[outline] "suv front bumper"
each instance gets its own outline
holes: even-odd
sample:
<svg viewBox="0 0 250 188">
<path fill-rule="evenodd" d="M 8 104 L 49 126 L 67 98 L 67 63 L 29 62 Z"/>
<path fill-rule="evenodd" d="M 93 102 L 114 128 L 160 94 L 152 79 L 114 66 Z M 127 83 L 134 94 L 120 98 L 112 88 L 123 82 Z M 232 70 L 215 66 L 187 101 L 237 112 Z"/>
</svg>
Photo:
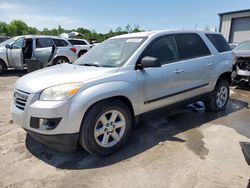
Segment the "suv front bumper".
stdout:
<svg viewBox="0 0 250 188">
<path fill-rule="evenodd" d="M 12 104 L 12 116 L 15 123 L 19 125 L 24 129 L 37 141 L 59 151 L 72 151 L 76 149 L 78 142 L 78 135 L 80 128 L 83 115 L 80 109 L 79 103 L 71 101 L 38 101 L 39 94 L 30 94 L 19 90 L 15 90 L 14 98 Z M 60 119 L 55 127 L 48 127 L 43 124 L 41 120 L 35 123 L 33 119 L 49 120 L 52 119 Z"/>
</svg>

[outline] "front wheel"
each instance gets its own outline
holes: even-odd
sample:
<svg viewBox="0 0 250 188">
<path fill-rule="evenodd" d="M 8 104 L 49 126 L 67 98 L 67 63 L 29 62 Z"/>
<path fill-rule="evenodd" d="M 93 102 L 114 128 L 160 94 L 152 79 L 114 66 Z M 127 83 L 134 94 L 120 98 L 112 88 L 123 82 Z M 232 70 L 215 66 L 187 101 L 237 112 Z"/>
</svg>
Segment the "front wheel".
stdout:
<svg viewBox="0 0 250 188">
<path fill-rule="evenodd" d="M 230 90 L 228 81 L 224 80 L 222 80 L 218 82 L 214 90 L 205 102 L 205 106 L 207 110 L 212 111 L 221 111 L 225 109 L 229 99 Z"/>
<path fill-rule="evenodd" d="M 7 69 L 6 64 L 2 61 L 0 59 L 0 74 L 1 74 L 7 71 Z"/>
<path fill-rule="evenodd" d="M 115 100 L 111 100 L 103 101 L 99 102 L 92 107 L 88 111 L 82 122 L 79 141 L 83 148 L 87 150 L 90 154 L 94 155 L 101 156 L 109 155 L 121 148 L 127 141 L 131 131 L 132 125 L 132 116 L 130 111 L 126 104 L 119 100 L 113 99 Z"/>
</svg>

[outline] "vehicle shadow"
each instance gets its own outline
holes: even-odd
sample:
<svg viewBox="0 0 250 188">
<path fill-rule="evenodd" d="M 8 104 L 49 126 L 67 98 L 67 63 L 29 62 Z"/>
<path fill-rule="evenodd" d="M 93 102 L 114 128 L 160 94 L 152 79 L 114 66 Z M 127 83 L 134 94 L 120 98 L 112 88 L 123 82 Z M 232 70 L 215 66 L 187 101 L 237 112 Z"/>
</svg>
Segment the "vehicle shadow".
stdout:
<svg viewBox="0 0 250 188">
<path fill-rule="evenodd" d="M 128 160 L 132 157 L 152 148 L 162 142 L 171 141 L 183 143 L 187 141 L 176 137 L 177 134 L 202 126 L 202 125 L 248 107 L 248 103 L 234 99 L 230 99 L 227 109 L 225 111 L 216 113 L 214 112 L 206 112 L 202 104 L 196 104 L 183 107 L 176 110 L 168 111 L 170 110 L 159 110 L 152 113 L 146 118 L 144 118 L 144 122 L 134 127 L 130 138 L 127 144 L 117 152 L 108 157 L 96 157 L 89 155 L 85 150 L 79 148 L 75 153 L 61 153 L 48 148 L 36 142 L 28 134 L 26 138 L 26 147 L 34 156 L 48 164 L 60 169 L 74 169 L 76 170 L 98 168 L 114 164 L 123 161 Z"/>
<path fill-rule="evenodd" d="M 16 76 L 20 77 L 26 74 L 27 74 L 27 70 L 26 69 L 24 70 L 9 70 L 4 73 L 0 75 L 0 77 L 5 77 Z"/>
</svg>

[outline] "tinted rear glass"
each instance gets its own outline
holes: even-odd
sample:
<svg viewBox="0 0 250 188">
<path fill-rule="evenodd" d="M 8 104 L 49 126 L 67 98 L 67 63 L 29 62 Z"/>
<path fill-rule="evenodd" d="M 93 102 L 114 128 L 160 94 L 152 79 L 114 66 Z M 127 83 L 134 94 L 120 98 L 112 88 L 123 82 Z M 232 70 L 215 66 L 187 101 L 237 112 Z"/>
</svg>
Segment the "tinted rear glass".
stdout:
<svg viewBox="0 0 250 188">
<path fill-rule="evenodd" d="M 204 42 L 199 35 L 195 34 L 179 34 L 177 35 L 176 36 L 176 40 L 178 48 L 179 54 L 180 59 L 187 59 L 200 57 L 204 56 L 211 55 L 211 54 L 208 48 Z"/>
<path fill-rule="evenodd" d="M 65 41 L 61 39 L 53 39 L 53 40 L 57 47 L 63 47 L 68 46 L 68 43 Z"/>
<path fill-rule="evenodd" d="M 207 37 L 215 47 L 218 51 L 219 52 L 223 52 L 230 51 L 231 49 L 229 45 L 225 39 L 221 34 L 206 34 Z"/>
<path fill-rule="evenodd" d="M 69 42 L 73 45 L 87 45 L 85 41 L 75 40 L 69 40 Z"/>
</svg>

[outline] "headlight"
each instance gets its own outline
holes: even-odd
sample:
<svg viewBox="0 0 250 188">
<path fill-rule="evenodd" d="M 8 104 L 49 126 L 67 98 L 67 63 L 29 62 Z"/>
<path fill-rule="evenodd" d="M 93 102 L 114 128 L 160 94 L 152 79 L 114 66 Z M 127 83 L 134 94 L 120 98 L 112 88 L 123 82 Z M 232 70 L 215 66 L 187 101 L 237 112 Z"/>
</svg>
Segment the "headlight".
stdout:
<svg viewBox="0 0 250 188">
<path fill-rule="evenodd" d="M 71 83 L 69 84 L 64 84 L 51 87 L 44 90 L 41 94 L 39 98 L 39 100 L 46 101 L 60 101 L 67 100 L 71 98 L 79 91 L 81 86 L 82 86 L 82 83 Z"/>
</svg>

